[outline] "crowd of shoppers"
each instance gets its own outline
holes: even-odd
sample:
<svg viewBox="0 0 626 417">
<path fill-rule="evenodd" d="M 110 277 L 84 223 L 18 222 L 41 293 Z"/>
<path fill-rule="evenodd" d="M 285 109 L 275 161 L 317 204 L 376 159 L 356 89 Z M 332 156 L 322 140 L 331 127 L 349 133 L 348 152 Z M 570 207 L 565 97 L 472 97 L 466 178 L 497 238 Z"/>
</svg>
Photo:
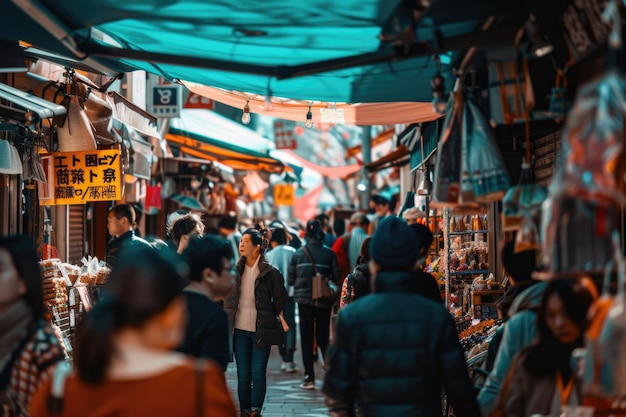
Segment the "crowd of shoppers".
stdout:
<svg viewBox="0 0 626 417">
<path fill-rule="evenodd" d="M 300 334 L 303 377 L 300 389 L 316 390 L 315 357 L 319 349 L 325 373 L 321 387 L 331 416 L 442 415 L 442 392 L 456 416 L 522 416 L 558 414 L 563 407 L 581 404 L 581 386 L 570 360 L 574 349 L 581 346 L 587 322 L 587 311 L 598 295 L 592 281 L 582 277 L 534 282 L 536 251 L 515 251 L 514 243 L 505 244 L 500 257 L 512 284 L 498 304 L 505 321 L 489 344 L 486 381 L 477 392 L 470 378 L 453 318 L 444 306 L 435 278 L 422 270 L 433 236 L 426 226 L 383 213 L 376 218 L 376 232 L 368 236 L 368 217 L 358 212 L 351 217 L 348 232 L 333 238 L 333 249 L 324 244 L 331 230 L 325 217 L 308 221 L 301 242 L 282 222 L 273 221 L 271 229 L 260 225 L 240 232 L 229 217 L 213 233 L 196 214 L 180 213 L 169 224 L 168 233 L 175 243 L 174 251 L 163 245 L 150 244 L 133 234 L 134 216 L 132 206 L 121 204 L 110 209 L 108 223 L 110 238 L 106 258 L 113 269 L 103 295 L 81 323 L 74 345 L 72 370 L 67 367 L 64 352 L 48 322 L 43 319 L 42 278 L 37 256 L 28 237 L 0 238 L 0 406 L 12 416 L 79 415 L 203 415 L 261 417 L 266 395 L 268 362 L 272 346 L 277 346 L 282 358 L 281 372 L 299 372 L 294 360 L 297 330 Z M 344 289 L 338 302 L 313 299 L 313 276 L 319 272 Z M 237 370 L 237 404 L 226 386 L 224 372 L 232 361 Z M 342 307 L 332 321 L 333 310 Z"/>
</svg>

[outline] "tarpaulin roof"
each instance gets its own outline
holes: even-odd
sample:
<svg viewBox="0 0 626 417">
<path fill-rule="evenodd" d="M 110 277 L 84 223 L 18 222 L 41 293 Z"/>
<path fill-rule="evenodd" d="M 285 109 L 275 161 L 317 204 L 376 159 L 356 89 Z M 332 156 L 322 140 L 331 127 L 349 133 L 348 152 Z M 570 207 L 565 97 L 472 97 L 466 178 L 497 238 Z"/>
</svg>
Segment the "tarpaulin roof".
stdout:
<svg viewBox="0 0 626 417">
<path fill-rule="evenodd" d="M 180 118 L 172 119 L 166 139 L 171 146 L 178 148 L 187 155 L 197 158 L 201 158 L 220 162 L 225 165 L 238 170 L 250 170 L 263 169 L 273 173 L 282 172 L 285 166 L 282 162 L 270 156 L 269 151 L 274 148 L 273 143 L 251 130 L 232 121 L 210 110 L 194 109 L 183 110 Z"/>
<path fill-rule="evenodd" d="M 458 51 L 473 45 L 512 44 L 514 32 L 486 33 L 481 39 L 465 40 L 467 35 L 477 31 L 489 17 L 508 17 L 509 27 L 519 28 L 519 17 L 527 18 L 528 12 L 524 3 L 513 0 L 433 0 L 430 8 L 421 11 L 419 3 L 400 0 L 263 0 L 242 0 L 235 2 L 223 0 L 38 0 L 5 0 L 0 18 L 0 39 L 21 40 L 55 53 L 76 56 L 98 69 L 104 66 L 115 72 L 142 69 L 172 79 L 188 80 L 229 90 L 238 90 L 281 97 L 345 103 L 412 101 L 431 101 L 430 80 L 437 71 L 437 63 L 433 56 L 442 55 L 441 71 L 450 89 L 454 78 L 451 69 L 455 54 L 441 55 L 446 51 Z"/>
</svg>

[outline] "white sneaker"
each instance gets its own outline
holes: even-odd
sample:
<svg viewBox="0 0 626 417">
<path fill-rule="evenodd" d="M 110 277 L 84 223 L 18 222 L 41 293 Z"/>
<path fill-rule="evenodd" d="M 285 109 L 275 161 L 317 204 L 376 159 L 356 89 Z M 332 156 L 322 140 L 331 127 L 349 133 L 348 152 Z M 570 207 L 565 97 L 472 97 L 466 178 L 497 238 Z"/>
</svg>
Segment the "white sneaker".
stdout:
<svg viewBox="0 0 626 417">
<path fill-rule="evenodd" d="M 282 366 L 281 369 L 285 372 L 290 373 L 294 373 L 300 370 L 297 367 L 294 362 L 286 362 L 284 368 Z"/>
<path fill-rule="evenodd" d="M 306 380 L 300 385 L 300 388 L 307 390 L 315 390 L 315 385 L 313 380 L 308 380 L 304 379 Z"/>
</svg>

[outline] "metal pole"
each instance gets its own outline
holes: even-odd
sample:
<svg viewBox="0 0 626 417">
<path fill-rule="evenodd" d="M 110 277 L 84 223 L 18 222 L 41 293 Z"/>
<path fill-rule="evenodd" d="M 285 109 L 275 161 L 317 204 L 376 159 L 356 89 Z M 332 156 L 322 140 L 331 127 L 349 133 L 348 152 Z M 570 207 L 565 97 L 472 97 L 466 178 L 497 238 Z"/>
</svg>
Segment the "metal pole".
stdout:
<svg viewBox="0 0 626 417">
<path fill-rule="evenodd" d="M 362 155 L 363 167 L 371 163 L 371 126 L 362 126 Z M 367 170 L 362 171 L 366 174 L 367 189 L 363 191 L 359 191 L 359 209 L 367 211 L 369 207 L 369 203 L 371 194 L 371 189 L 372 183 L 369 175 L 367 175 Z"/>
</svg>

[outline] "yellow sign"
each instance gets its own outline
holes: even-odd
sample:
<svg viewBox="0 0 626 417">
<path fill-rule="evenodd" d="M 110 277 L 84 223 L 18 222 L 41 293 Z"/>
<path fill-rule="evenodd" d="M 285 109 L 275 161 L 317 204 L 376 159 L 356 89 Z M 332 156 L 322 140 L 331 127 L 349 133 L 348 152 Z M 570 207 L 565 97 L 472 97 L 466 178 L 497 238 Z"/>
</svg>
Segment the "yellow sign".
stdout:
<svg viewBox="0 0 626 417">
<path fill-rule="evenodd" d="M 292 184 L 278 184 L 274 186 L 274 201 L 276 205 L 281 205 L 290 206 L 294 204 L 295 199 L 294 192 L 294 188 Z"/>
<path fill-rule="evenodd" d="M 48 183 L 40 189 L 40 204 L 47 205 L 84 204 L 88 202 L 118 200 L 122 199 L 122 178 L 120 150 L 93 150 L 95 151 L 54 153 L 41 156 Z"/>
</svg>

